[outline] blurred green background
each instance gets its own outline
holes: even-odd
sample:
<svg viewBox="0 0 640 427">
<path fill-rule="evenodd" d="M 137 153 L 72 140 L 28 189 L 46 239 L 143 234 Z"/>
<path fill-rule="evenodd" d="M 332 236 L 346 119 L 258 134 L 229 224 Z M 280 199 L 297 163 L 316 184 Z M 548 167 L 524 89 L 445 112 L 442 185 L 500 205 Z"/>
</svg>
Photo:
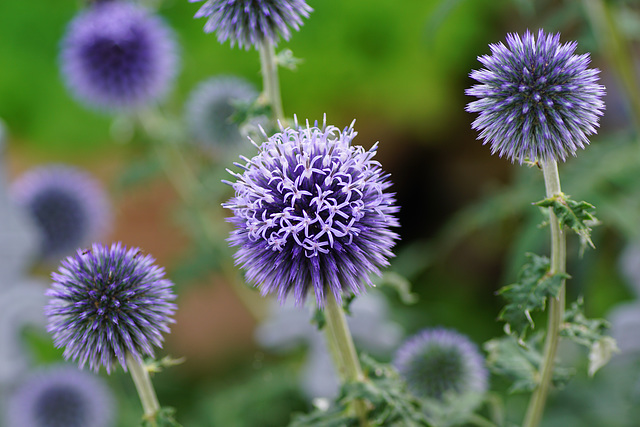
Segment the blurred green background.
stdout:
<svg viewBox="0 0 640 427">
<path fill-rule="evenodd" d="M 463 91 L 473 84 L 467 73 L 480 66 L 476 56 L 489 53 L 488 44 L 504 40 L 506 32 L 542 28 L 562 32 L 562 41 L 579 40 L 578 53 L 590 51 L 608 89 L 607 109 L 600 134 L 593 138 L 591 147 L 560 167 L 564 191 L 596 204 L 603 224 L 593 234 L 597 248 L 578 260 L 575 242 L 570 242 L 570 295 L 584 294 L 589 315 L 604 316 L 616 303 L 633 298 L 617 268 L 620 250 L 639 233 L 638 150 L 629 90 L 629 76 L 640 22 L 635 2 L 491 0 L 308 0 L 315 11 L 289 42 L 281 42 L 277 49 L 290 48 L 302 61 L 296 71 L 281 69 L 280 75 L 285 115 L 319 121 L 326 112 L 328 121 L 342 128 L 356 118 L 357 142 L 367 147 L 380 140 L 377 158 L 391 175 L 401 209 L 402 239 L 391 269 L 408 278 L 421 301 L 406 307 L 393 292 L 386 292 L 393 309 L 391 317 L 404 326 L 408 335 L 424 327 L 441 325 L 458 329 L 479 344 L 502 333 L 502 326 L 495 320 L 503 302 L 494 292 L 514 280 L 526 250 L 546 253 L 546 231 L 536 227 L 543 219 L 531 203 L 544 197 L 544 189 L 540 172 L 490 155 L 470 127 L 474 117 L 463 110 L 470 100 Z M 179 419 L 187 426 L 283 425 L 291 411 L 307 411 L 310 406 L 298 391 L 295 373 L 300 366 L 304 350 L 287 357 L 265 353 L 252 340 L 256 323 L 217 272 L 189 274 L 190 267 L 207 262 L 177 206 L 181 203 L 161 173 L 131 187 L 122 185 L 122 178 L 142 156 L 138 146 L 113 142 L 113 117 L 87 110 L 68 95 L 58 71 L 58 45 L 67 24 L 83 5 L 77 1 L 0 1 L 0 115 L 10 131 L 6 159 L 11 177 L 35 165 L 50 162 L 72 163 L 90 169 L 110 188 L 115 205 L 116 227 L 110 238 L 143 247 L 177 276 L 180 314 L 165 351 L 177 357 L 187 354 L 187 362 L 156 377 L 160 400 L 177 407 Z M 200 5 L 181 0 L 162 1 L 159 12 L 176 31 L 182 51 L 181 71 L 164 109 L 179 118 L 190 90 L 201 80 L 219 74 L 242 76 L 260 87 L 258 52 L 219 45 L 214 34 L 203 33 L 204 20 L 192 19 Z M 561 392 L 552 396 L 547 425 L 637 426 L 626 412 L 614 423 L 608 415 L 590 417 L 594 424 L 584 424 L 580 411 L 565 403 L 576 394 Z M 110 378 L 115 390 L 127 397 L 120 400 L 122 426 L 140 414 L 130 379 L 117 374 Z M 32 332 L 27 337 L 43 363 L 58 359 L 44 335 Z M 589 14 L 593 3 L 606 4 L 611 15 L 609 28 Z M 507 399 L 510 414 L 522 410 L 522 398 Z M 600 380 L 583 386 L 613 387 L 622 381 Z M 508 384 L 496 377 L 493 388 L 502 392 Z M 596 395 L 580 397 L 585 404 L 600 398 Z M 617 39 L 619 51 L 609 48 Z M 35 272 L 46 277 L 45 268 Z"/>
</svg>

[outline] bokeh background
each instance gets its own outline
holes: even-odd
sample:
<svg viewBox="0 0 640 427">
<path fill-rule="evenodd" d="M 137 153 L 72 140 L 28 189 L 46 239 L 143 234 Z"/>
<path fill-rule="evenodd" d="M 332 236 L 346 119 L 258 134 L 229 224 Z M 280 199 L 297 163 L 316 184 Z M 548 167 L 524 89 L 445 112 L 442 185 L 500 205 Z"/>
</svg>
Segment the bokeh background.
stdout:
<svg viewBox="0 0 640 427">
<path fill-rule="evenodd" d="M 578 40 L 578 53 L 590 52 L 607 90 L 607 107 L 600 132 L 585 151 L 560 166 L 564 192 L 596 204 L 602 224 L 594 230 L 595 249 L 578 258 L 577 241 L 570 235 L 569 294 L 583 295 L 589 316 L 606 316 L 618 304 L 635 299 L 629 278 L 620 271 L 620 254 L 636 240 L 640 223 L 640 143 L 637 139 L 637 40 L 640 35 L 640 10 L 634 1 L 490 0 L 308 0 L 315 10 L 289 42 L 281 42 L 277 49 L 288 48 L 302 61 L 296 71 L 280 69 L 285 115 L 318 121 L 326 113 L 329 122 L 343 128 L 356 118 L 357 142 L 366 147 L 380 140 L 377 158 L 392 176 L 400 207 L 401 238 L 391 270 L 409 280 L 419 302 L 407 306 L 391 288 L 381 288 L 390 308 L 387 318 L 401 326 L 407 336 L 425 327 L 447 326 L 468 335 L 479 345 L 503 332 L 496 318 L 503 303 L 495 291 L 514 280 L 527 251 L 547 253 L 547 232 L 538 227 L 543 218 L 531 203 L 545 196 L 541 172 L 492 156 L 470 127 L 474 117 L 463 110 L 470 100 L 463 91 L 473 84 L 467 73 L 480 66 L 476 56 L 489 53 L 488 44 L 503 41 L 506 33 L 542 28 L 549 32 L 561 32 L 563 41 Z M 311 403 L 298 386 L 298 378 L 308 351 L 303 345 L 288 353 L 266 350 L 256 343 L 255 331 L 262 321 L 246 309 L 234 286 L 242 286 L 222 272 L 231 251 L 212 250 L 192 231 L 190 215 L 164 173 L 151 159 L 146 145 L 119 137 L 127 128 L 127 120 L 87 110 L 70 96 L 62 82 L 58 66 L 58 47 L 67 24 L 83 5 L 79 1 L 28 1 L 0 1 L 0 115 L 8 131 L 2 170 L 9 181 L 34 166 L 52 162 L 72 164 L 92 171 L 107 188 L 114 205 L 115 226 L 105 242 L 120 241 L 154 255 L 177 285 L 179 312 L 162 354 L 186 358 L 186 362 L 154 377 L 161 402 L 177 407 L 179 420 L 186 426 L 276 426 L 286 424 L 291 413 L 308 411 Z M 634 426 L 633 402 L 638 402 L 640 390 L 638 359 L 626 355 L 589 380 L 583 373 L 587 355 L 567 349 L 568 360 L 580 367 L 577 377 L 565 389 L 552 394 L 545 425 Z M 162 0 L 158 11 L 176 31 L 181 49 L 181 72 L 163 109 L 179 119 L 190 90 L 201 80 L 214 75 L 238 75 L 261 87 L 258 52 L 219 44 L 214 35 L 202 32 L 204 21 L 192 19 L 199 6 L 184 0 Z M 134 425 L 140 406 L 129 378 L 120 372 L 107 378 L 118 397 L 119 426 Z M 29 326 L 22 331 L 26 347 L 39 365 L 61 361 L 61 351 L 54 350 L 47 333 Z M 524 399 L 515 395 L 505 400 L 506 413 L 518 420 Z M 212 207 L 231 194 L 222 184 L 212 184 Z M 47 280 L 51 265 L 34 265 L 29 274 Z M 504 379 L 494 377 L 491 389 L 501 393 L 509 387 Z M 223 211 L 211 216 L 224 232 Z"/>
</svg>

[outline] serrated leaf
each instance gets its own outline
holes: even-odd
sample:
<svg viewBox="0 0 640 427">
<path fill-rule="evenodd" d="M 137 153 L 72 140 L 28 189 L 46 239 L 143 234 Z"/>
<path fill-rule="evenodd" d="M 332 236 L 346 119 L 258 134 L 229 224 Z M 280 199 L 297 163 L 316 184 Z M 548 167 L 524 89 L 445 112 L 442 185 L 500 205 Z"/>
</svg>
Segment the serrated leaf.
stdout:
<svg viewBox="0 0 640 427">
<path fill-rule="evenodd" d="M 596 248 L 591 239 L 591 227 L 599 223 L 595 215 L 595 207 L 590 203 L 583 201 L 578 202 L 573 200 L 567 195 L 560 193 L 548 198 L 547 198 L 533 204 L 540 207 L 550 207 L 554 212 L 560 223 L 561 227 L 567 226 L 575 232 L 580 238 L 581 244 L 580 253 L 582 254 L 587 245 L 593 248 Z"/>
<path fill-rule="evenodd" d="M 607 364 L 613 354 L 619 351 L 615 340 L 606 334 L 609 327 L 609 322 L 604 319 L 590 319 L 585 316 L 583 312 L 583 299 L 579 298 L 565 313 L 565 321 L 560 331 L 561 336 L 567 337 L 580 345 L 587 347 L 589 350 L 589 365 L 588 372 L 591 377 L 603 366 Z"/>
<path fill-rule="evenodd" d="M 542 354 L 535 348 L 540 340 L 537 336 L 526 342 L 519 341 L 511 335 L 493 339 L 485 343 L 483 348 L 487 351 L 487 366 L 495 373 L 511 379 L 513 383 L 509 390 L 509 393 L 533 391 L 539 382 L 539 371 L 542 360 Z M 574 373 L 571 369 L 555 366 L 553 376 L 553 384 L 559 386 L 565 384 Z"/>
<path fill-rule="evenodd" d="M 395 272 L 388 271 L 383 273 L 379 280 L 375 281 L 376 286 L 387 286 L 391 288 L 395 291 L 402 302 L 407 305 L 415 304 L 419 298 L 417 294 L 411 292 L 411 284 L 407 278 Z"/>
<path fill-rule="evenodd" d="M 506 299 L 507 303 L 500 313 L 499 318 L 507 323 L 509 333 L 515 333 L 522 339 L 529 328 L 533 329 L 535 325 L 531 316 L 533 312 L 545 310 L 547 298 L 556 298 L 564 280 L 570 276 L 564 273 L 550 274 L 550 263 L 547 257 L 526 253 L 527 261 L 520 272 L 516 283 L 501 288 L 498 293 Z"/>
<path fill-rule="evenodd" d="M 141 427 L 183 427 L 174 419 L 175 413 L 175 409 L 170 407 L 162 407 L 157 413 L 150 417 L 146 416 L 142 419 Z"/>
</svg>

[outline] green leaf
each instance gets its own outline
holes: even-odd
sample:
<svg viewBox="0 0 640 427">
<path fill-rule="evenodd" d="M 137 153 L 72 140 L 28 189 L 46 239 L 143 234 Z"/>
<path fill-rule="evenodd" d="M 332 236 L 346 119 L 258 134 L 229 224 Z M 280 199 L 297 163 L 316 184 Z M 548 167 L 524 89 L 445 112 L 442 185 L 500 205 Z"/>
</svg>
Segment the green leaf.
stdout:
<svg viewBox="0 0 640 427">
<path fill-rule="evenodd" d="M 560 331 L 561 336 L 567 337 L 580 345 L 587 347 L 589 350 L 589 364 L 588 373 L 592 377 L 600 368 L 608 363 L 614 353 L 619 351 L 615 340 L 606 334 L 609 327 L 609 322 L 603 319 L 588 319 L 583 312 L 583 299 L 579 298 L 565 313 L 565 321 Z"/>
<path fill-rule="evenodd" d="M 423 403 L 407 391 L 406 386 L 397 373 L 390 365 L 379 363 L 364 354 L 361 359 L 364 373 L 367 379 L 363 381 L 351 382 L 344 384 L 336 401 L 328 408 L 317 408 L 312 413 L 303 415 L 295 415 L 289 427 L 332 427 L 355 426 L 360 425 L 359 420 L 349 412 L 350 403 L 356 400 L 364 400 L 369 408 L 367 419 L 370 426 L 422 427 L 431 425 L 424 412 Z"/>
<path fill-rule="evenodd" d="M 152 373 L 156 373 L 161 372 L 164 368 L 168 368 L 174 366 L 184 363 L 186 359 L 184 357 L 176 359 L 170 356 L 166 356 L 159 360 L 155 360 L 150 358 L 145 361 L 145 368 L 148 372 Z"/>
<path fill-rule="evenodd" d="M 569 275 L 562 273 L 550 274 L 550 263 L 547 257 L 526 253 L 527 260 L 519 275 L 516 283 L 501 288 L 498 293 L 506 299 L 507 303 L 500 313 L 499 318 L 507 323 L 507 333 L 515 333 L 522 339 L 530 326 L 532 330 L 535 326 L 531 316 L 532 312 L 545 310 L 547 297 L 556 298 L 563 282 Z"/>
<path fill-rule="evenodd" d="M 142 420 L 141 427 L 183 427 L 174 419 L 175 413 L 175 409 L 170 407 L 162 407 L 157 413 L 152 416 L 144 416 Z"/>
<path fill-rule="evenodd" d="M 510 335 L 492 339 L 484 344 L 484 349 L 488 352 L 487 365 L 494 373 L 505 376 L 514 382 L 508 391 L 511 393 L 533 391 L 539 382 L 539 372 L 542 361 L 542 355 L 536 348 L 540 343 L 542 335 L 536 335 L 526 342 L 520 341 Z M 573 374 L 573 370 L 566 368 L 555 366 L 553 376 L 553 385 L 560 386 L 565 384 Z"/>
<path fill-rule="evenodd" d="M 297 70 L 297 66 L 305 60 L 295 57 L 291 49 L 284 49 L 276 54 L 276 61 L 279 66 L 286 68 L 293 71 Z"/>
<path fill-rule="evenodd" d="M 402 302 L 407 305 L 415 304 L 419 298 L 416 293 L 411 292 L 411 284 L 407 278 L 400 274 L 395 272 L 388 271 L 383 273 L 381 277 L 375 282 L 376 286 L 387 286 L 391 288 L 395 291 Z"/>
<path fill-rule="evenodd" d="M 549 198 L 544 199 L 533 204 L 540 207 L 550 207 L 557 217 L 562 227 L 566 225 L 580 236 L 581 246 L 580 253 L 582 254 L 587 245 L 595 249 L 595 247 L 591 239 L 591 227 L 599 223 L 595 215 L 595 207 L 589 203 L 584 201 L 577 202 L 573 200 L 567 195 L 560 193 Z"/>
</svg>

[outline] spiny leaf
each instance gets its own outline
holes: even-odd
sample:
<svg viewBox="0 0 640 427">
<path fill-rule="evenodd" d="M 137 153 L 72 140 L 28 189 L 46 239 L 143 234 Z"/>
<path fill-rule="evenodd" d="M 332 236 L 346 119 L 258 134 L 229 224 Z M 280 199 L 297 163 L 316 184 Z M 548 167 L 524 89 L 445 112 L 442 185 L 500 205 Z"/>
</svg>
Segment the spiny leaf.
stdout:
<svg viewBox="0 0 640 427">
<path fill-rule="evenodd" d="M 411 284 L 406 277 L 395 272 L 385 271 L 379 279 L 374 282 L 377 286 L 387 286 L 395 290 L 402 302 L 407 305 L 415 304 L 418 300 L 418 294 L 411 292 Z"/>
<path fill-rule="evenodd" d="M 599 223 L 595 215 L 595 207 L 589 203 L 584 201 L 577 202 L 573 200 L 567 195 L 560 193 L 548 198 L 544 199 L 534 204 L 540 207 L 550 207 L 554 212 L 560 223 L 561 227 L 565 225 L 577 233 L 580 238 L 581 244 L 580 253 L 582 254 L 587 245 L 593 248 L 596 248 L 591 239 L 591 227 Z"/>
<path fill-rule="evenodd" d="M 141 427 L 183 427 L 174 419 L 175 413 L 175 409 L 170 407 L 163 407 L 157 412 L 152 416 L 144 416 L 142 420 Z"/>
<path fill-rule="evenodd" d="M 510 335 L 492 339 L 484 344 L 484 349 L 488 352 L 487 365 L 494 373 L 505 376 L 514 382 L 508 391 L 512 393 L 519 392 L 526 392 L 534 390 L 539 381 L 542 355 L 536 348 L 540 343 L 541 335 L 533 337 L 526 342 L 520 341 Z M 564 385 L 573 374 L 573 370 L 555 365 L 553 375 L 553 383 L 557 386 Z"/>
<path fill-rule="evenodd" d="M 145 361 L 145 367 L 148 372 L 152 373 L 156 373 L 160 372 L 165 368 L 167 368 L 181 364 L 187 359 L 183 357 L 176 359 L 170 356 L 166 356 L 159 360 L 155 360 L 150 358 Z"/>
<path fill-rule="evenodd" d="M 507 303 L 500 313 L 499 318 L 507 323 L 507 333 L 515 333 L 522 339 L 528 328 L 533 329 L 535 325 L 530 313 L 544 310 L 547 298 L 556 298 L 564 279 L 569 278 L 567 274 L 562 273 L 550 274 L 550 263 L 547 257 L 526 253 L 527 260 L 520 273 L 516 283 L 501 288 L 498 293 L 506 299 Z"/>
<path fill-rule="evenodd" d="M 606 334 L 609 327 L 609 322 L 603 319 L 588 319 L 583 312 L 583 299 L 579 298 L 570 308 L 565 314 L 564 324 L 562 326 L 560 334 L 589 349 L 589 364 L 588 373 L 592 377 L 600 368 L 608 363 L 614 353 L 619 351 L 615 340 Z"/>
</svg>

